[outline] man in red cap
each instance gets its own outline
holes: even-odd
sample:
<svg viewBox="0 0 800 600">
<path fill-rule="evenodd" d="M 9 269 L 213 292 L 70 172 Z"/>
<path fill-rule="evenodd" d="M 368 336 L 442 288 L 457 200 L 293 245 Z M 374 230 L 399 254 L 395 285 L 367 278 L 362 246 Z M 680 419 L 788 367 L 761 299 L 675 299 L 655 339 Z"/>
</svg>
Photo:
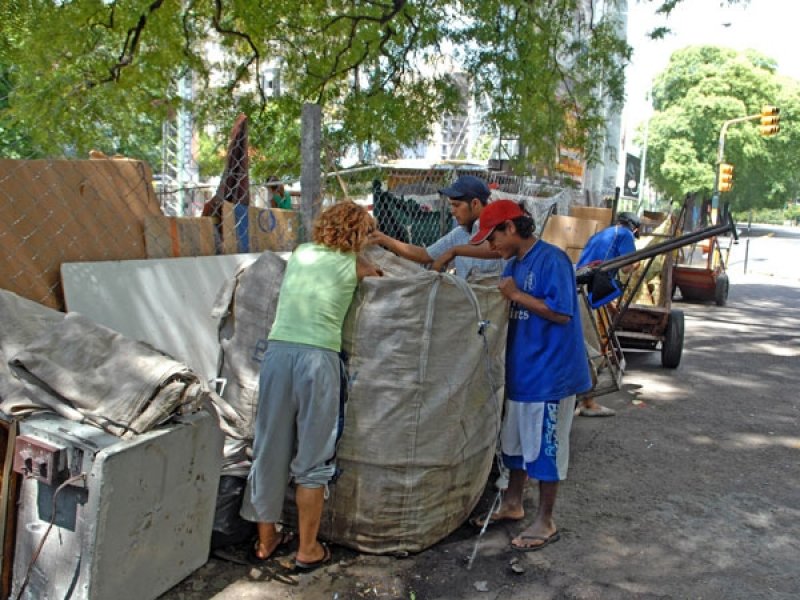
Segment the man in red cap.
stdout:
<svg viewBox="0 0 800 600">
<path fill-rule="evenodd" d="M 573 266 L 568 256 L 560 249 L 535 237 L 533 219 L 517 204 L 509 200 L 498 200 L 486 206 L 481 213 L 479 232 L 469 240 L 473 245 L 488 242 L 489 248 L 507 261 L 499 289 L 511 303 L 506 355 L 506 409 L 501 434 L 501 447 L 504 465 L 510 470 L 509 484 L 500 508 L 486 517 L 493 523 L 504 521 L 520 521 L 524 518 L 523 493 L 528 478 L 539 480 L 539 505 L 534 521 L 511 541 L 512 548 L 522 551 L 539 550 L 559 539 L 560 535 L 553 518 L 553 513 L 559 482 L 566 477 L 569 459 L 569 436 L 577 394 L 590 389 L 592 385 L 584 345 Z"/>
</svg>

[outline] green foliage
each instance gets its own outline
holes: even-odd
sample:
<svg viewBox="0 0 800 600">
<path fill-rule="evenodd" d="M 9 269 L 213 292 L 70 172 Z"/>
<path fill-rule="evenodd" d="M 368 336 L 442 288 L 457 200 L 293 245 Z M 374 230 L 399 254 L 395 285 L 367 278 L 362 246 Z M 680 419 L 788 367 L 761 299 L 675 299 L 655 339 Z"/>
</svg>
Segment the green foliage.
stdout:
<svg viewBox="0 0 800 600">
<path fill-rule="evenodd" d="M 224 139 L 219 135 L 206 131 L 199 135 L 196 157 L 199 173 L 201 178 L 207 178 L 219 175 L 223 172 L 224 167 L 226 147 Z"/>
<path fill-rule="evenodd" d="M 594 133 L 602 126 L 606 99 L 613 103 L 622 100 L 623 66 L 630 50 L 615 34 L 615 24 L 586 12 L 584 0 L 555 0 L 549 3 L 532 3 L 525 0 L 396 0 L 386 3 L 354 3 L 350 0 L 313 0 L 277 2 L 246 0 L 195 0 L 183 4 L 161 0 L 7 0 L 0 9 L 0 62 L 19 72 L 10 102 L 2 116 L 30 136 L 30 143 L 51 155 L 70 153 L 80 156 L 92 149 L 156 158 L 151 149 L 163 120 L 173 118 L 184 101 L 190 103 L 197 124 L 212 131 L 227 131 L 238 113 L 245 112 L 251 119 L 251 142 L 258 150 L 252 163 L 257 171 L 296 174 L 299 169 L 299 111 L 305 101 L 323 105 L 330 156 L 339 157 L 347 145 L 376 148 L 386 157 L 427 137 L 437 119 L 461 106 L 474 93 L 491 108 L 488 115 L 496 131 L 519 139 L 529 161 L 551 162 L 559 145 L 583 149 L 588 157 L 596 156 Z M 283 95 L 277 101 L 264 86 L 260 73 L 268 65 L 280 65 Z M 475 88 L 462 87 L 446 50 L 457 47 Z M 180 79 L 191 71 L 194 76 L 194 99 L 184 100 L 178 92 Z"/>
<path fill-rule="evenodd" d="M 760 208 L 752 210 L 733 212 L 734 220 L 740 229 L 745 228 L 749 222 L 765 224 L 782 225 L 790 216 L 786 214 L 783 209 L 777 208 Z"/>
<path fill-rule="evenodd" d="M 0 157 L 19 159 L 24 158 L 39 158 L 42 154 L 35 145 L 29 132 L 29 126 L 24 122 L 15 121 L 10 115 L 9 97 L 13 89 L 13 75 L 9 69 L 3 67 L 0 62 Z"/>
<path fill-rule="evenodd" d="M 618 107 L 623 99 L 624 78 L 623 68 L 630 55 L 630 49 L 620 37 L 614 22 L 605 17 L 595 21 L 580 8 L 585 4 L 577 0 L 556 0 L 546 3 L 534 3 L 526 1 L 477 0 L 464 2 L 465 18 L 453 37 L 474 83 L 477 97 L 488 99 L 490 120 L 502 137 L 518 137 L 528 161 L 552 165 L 559 146 L 580 149 L 590 161 L 597 160 L 603 136 L 597 134 L 604 128 L 606 107 Z"/>
<path fill-rule="evenodd" d="M 800 206 L 792 202 L 783 212 L 784 219 L 790 221 L 794 223 L 800 224 Z"/>
<path fill-rule="evenodd" d="M 775 137 L 764 138 L 759 135 L 757 119 L 731 124 L 724 139 L 724 161 L 734 165 L 733 190 L 722 197 L 738 210 L 761 206 L 780 207 L 787 197 L 798 193 L 798 150 L 800 146 L 800 129 L 792 115 L 800 114 L 798 83 L 777 76 L 775 61 L 754 51 L 740 52 L 723 48 L 702 46 L 686 48 L 674 53 L 666 70 L 656 78 L 653 88 L 653 103 L 656 111 L 649 123 L 647 176 L 655 186 L 673 200 L 682 198 L 688 191 L 710 195 L 714 186 L 720 131 L 725 121 L 758 114 L 765 103 L 781 106 L 781 133 Z"/>
</svg>

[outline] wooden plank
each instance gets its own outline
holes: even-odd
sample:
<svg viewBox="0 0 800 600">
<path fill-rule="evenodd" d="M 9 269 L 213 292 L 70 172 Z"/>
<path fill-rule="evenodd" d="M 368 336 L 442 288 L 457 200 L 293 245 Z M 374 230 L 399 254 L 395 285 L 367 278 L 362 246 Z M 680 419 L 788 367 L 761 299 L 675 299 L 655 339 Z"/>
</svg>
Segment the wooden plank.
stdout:
<svg viewBox="0 0 800 600">
<path fill-rule="evenodd" d="M 0 462 L 3 466 L 0 476 L 0 517 L 2 521 L 0 531 L 0 544 L 2 548 L 2 555 L 0 559 L 0 600 L 7 600 L 11 592 L 12 576 L 17 520 L 17 513 L 16 509 L 19 496 L 20 478 L 12 469 L 15 441 L 16 423 L 0 420 Z"/>
</svg>

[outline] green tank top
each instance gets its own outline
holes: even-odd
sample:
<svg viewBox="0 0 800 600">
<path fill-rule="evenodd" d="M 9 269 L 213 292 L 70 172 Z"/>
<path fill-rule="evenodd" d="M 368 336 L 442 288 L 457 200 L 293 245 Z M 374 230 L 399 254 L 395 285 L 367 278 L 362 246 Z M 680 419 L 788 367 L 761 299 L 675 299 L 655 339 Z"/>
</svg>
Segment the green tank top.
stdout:
<svg viewBox="0 0 800 600">
<path fill-rule="evenodd" d="M 358 283 L 356 268 L 356 254 L 337 251 L 320 244 L 308 243 L 299 246 L 292 254 L 287 264 L 279 296 L 276 317 L 268 338 L 272 340 L 306 344 L 338 351 L 341 349 L 342 326 Z"/>
</svg>

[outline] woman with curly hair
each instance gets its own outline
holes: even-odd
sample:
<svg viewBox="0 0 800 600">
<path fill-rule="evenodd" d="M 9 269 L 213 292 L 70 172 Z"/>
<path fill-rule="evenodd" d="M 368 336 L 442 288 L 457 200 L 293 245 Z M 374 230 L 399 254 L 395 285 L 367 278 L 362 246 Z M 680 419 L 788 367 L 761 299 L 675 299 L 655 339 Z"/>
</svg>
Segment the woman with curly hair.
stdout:
<svg viewBox="0 0 800 600">
<path fill-rule="evenodd" d="M 339 357 L 342 326 L 359 280 L 366 276 L 382 276 L 381 271 L 358 255 L 375 227 L 374 221 L 364 208 L 352 202 L 341 202 L 324 210 L 313 225 L 312 242 L 298 246 L 288 261 L 280 291 L 275 320 L 268 337 L 269 343 L 261 366 L 253 452 L 254 456 L 241 513 L 245 519 L 257 522 L 258 539 L 250 553 L 251 562 L 260 563 L 270 558 L 279 547 L 289 543 L 293 537 L 276 529 L 289 479 L 295 480 L 299 543 L 295 561 L 297 570 L 309 571 L 330 561 L 330 549 L 317 540 L 326 489 L 335 472 L 334 456 L 338 432 L 343 367 Z"/>
</svg>

